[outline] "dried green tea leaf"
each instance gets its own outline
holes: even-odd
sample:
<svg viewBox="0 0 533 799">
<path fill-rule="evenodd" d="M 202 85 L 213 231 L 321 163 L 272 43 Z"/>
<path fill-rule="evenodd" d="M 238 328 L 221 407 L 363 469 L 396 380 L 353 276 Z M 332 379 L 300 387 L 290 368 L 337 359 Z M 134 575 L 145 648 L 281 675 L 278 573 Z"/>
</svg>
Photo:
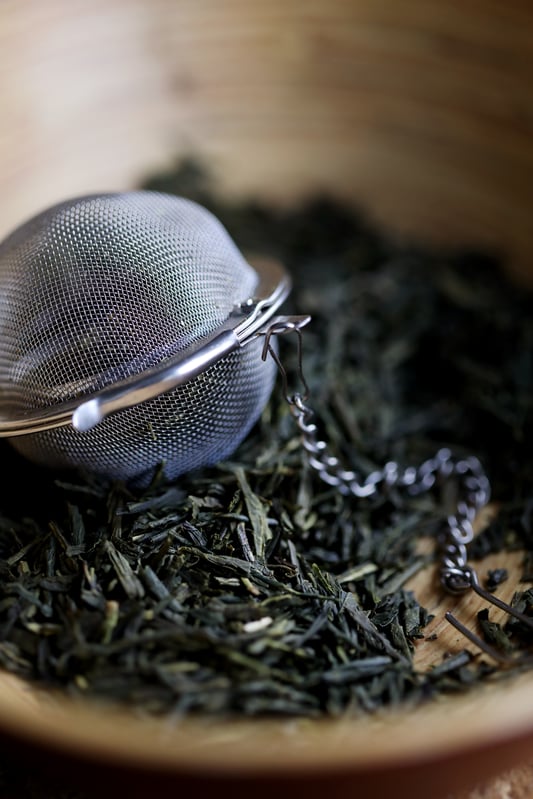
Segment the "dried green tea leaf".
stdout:
<svg viewBox="0 0 533 799">
<path fill-rule="evenodd" d="M 82 474 L 67 477 L 35 470 L 2 441 L 4 488 L 0 504 L 0 666 L 27 679 L 85 696 L 100 696 L 138 708 L 141 714 L 269 715 L 318 717 L 374 713 L 384 706 L 421 703 L 441 694 L 467 690 L 478 681 L 495 677 L 495 666 L 464 650 L 427 671 L 418 671 L 413 656 L 431 616 L 404 585 L 437 557 L 431 546 L 420 552 L 420 538 L 437 540 L 456 487 L 419 496 L 393 489 L 363 502 L 321 482 L 305 461 L 300 435 L 278 385 L 260 420 L 228 462 L 184 476 L 170 486 L 157 478 L 142 491 Z M 208 178 L 190 164 L 153 180 L 146 186 L 188 196 L 210 207 L 243 250 L 269 253 L 286 263 L 294 286 L 286 310 L 313 316 L 303 338 L 303 365 L 319 432 L 344 464 L 364 475 L 391 459 L 402 465 L 418 464 L 442 446 L 479 456 L 491 478 L 499 514 L 468 548 L 471 559 L 507 550 L 524 550 L 524 581 L 533 575 L 533 458 L 531 453 L 533 397 L 533 298 L 521 287 L 512 286 L 495 260 L 475 252 L 437 252 L 390 238 L 355 209 L 321 196 L 284 209 L 248 202 L 226 202 L 210 189 Z M 504 650 L 532 649 L 532 631 L 515 619 L 499 628 L 482 616 L 486 636 Z M 281 341 L 280 351 L 290 384 L 298 387 L 298 354 L 293 342 Z M 513 601 L 524 614 L 533 615 L 533 593 L 526 584 Z"/>
</svg>

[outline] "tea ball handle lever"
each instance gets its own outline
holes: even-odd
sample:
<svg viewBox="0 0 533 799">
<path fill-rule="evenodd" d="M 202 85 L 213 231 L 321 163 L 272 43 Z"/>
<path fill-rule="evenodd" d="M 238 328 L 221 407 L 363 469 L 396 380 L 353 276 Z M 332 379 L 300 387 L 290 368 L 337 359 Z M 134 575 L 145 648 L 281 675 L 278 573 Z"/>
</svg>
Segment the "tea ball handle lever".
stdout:
<svg viewBox="0 0 533 799">
<path fill-rule="evenodd" d="M 192 380 L 233 352 L 255 340 L 282 318 L 273 316 L 290 293 L 291 279 L 281 264 L 273 258 L 256 259 L 254 266 L 259 281 L 253 296 L 236 305 L 225 321 L 210 334 L 203 337 L 183 350 L 139 374 L 135 374 L 87 396 L 69 400 L 53 407 L 23 412 L 16 418 L 0 414 L 0 438 L 27 435 L 70 425 L 80 433 L 87 432 L 103 421 L 109 415 L 121 410 L 133 407 L 170 391 Z"/>
<path fill-rule="evenodd" d="M 285 326 L 294 326 L 306 324 L 311 317 L 271 317 L 262 301 L 253 306 L 247 303 L 228 320 L 229 327 L 195 348 L 189 348 L 186 358 L 180 357 L 170 362 L 163 368 L 159 367 L 119 386 L 113 386 L 80 404 L 72 415 L 72 425 L 78 431 L 85 432 L 93 428 L 109 415 L 123 409 L 137 405 L 174 389 L 190 381 L 234 351 L 245 346 L 258 336 L 265 334 L 269 336 L 282 331 Z M 235 322 L 242 314 L 243 310 L 248 311 L 244 319 L 235 326 Z"/>
<path fill-rule="evenodd" d="M 93 428 L 109 415 L 125 408 L 132 407 L 173 389 L 182 384 L 191 380 L 240 346 L 238 337 L 233 330 L 226 330 L 199 348 L 185 359 L 171 363 L 163 369 L 148 373 L 136 379 L 133 383 L 104 390 L 97 395 L 79 405 L 72 415 L 72 426 L 80 432 L 85 432 Z"/>
</svg>

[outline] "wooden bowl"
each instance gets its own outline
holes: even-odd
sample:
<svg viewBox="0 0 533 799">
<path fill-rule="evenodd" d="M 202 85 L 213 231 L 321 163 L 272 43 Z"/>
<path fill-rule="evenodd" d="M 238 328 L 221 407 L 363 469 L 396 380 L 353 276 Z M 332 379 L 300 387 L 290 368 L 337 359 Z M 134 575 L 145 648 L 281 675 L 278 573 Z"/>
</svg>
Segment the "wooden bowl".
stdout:
<svg viewBox="0 0 533 799">
<path fill-rule="evenodd" d="M 478 246 L 503 255 L 512 278 L 533 282 L 533 7 L 519 0 L 493 2 L 358 0 L 244 2 L 240 0 L 154 0 L 24 3 L 6 0 L 0 5 L 0 236 L 48 204 L 85 192 L 129 189 L 186 155 L 208 163 L 223 196 L 258 196 L 279 204 L 296 203 L 315 190 L 326 190 L 365 209 L 384 229 L 441 246 Z M 132 797 L 150 791 L 215 790 L 223 796 L 318 796 L 323 790 L 332 795 L 440 797 L 533 756 L 533 675 L 528 675 L 424 707 L 355 720 L 311 722 L 186 722 L 177 726 L 138 718 L 98 704 L 44 693 L 6 674 L 0 677 L 0 728 L 5 746 L 20 758 L 33 757 L 104 794 L 111 774 Z M 433 575 L 421 574 L 414 587 L 436 616 L 442 650 L 464 647 L 456 633 L 441 620 L 445 609 L 454 606 L 466 620 L 480 607 L 477 598 L 450 599 L 432 591 Z M 417 656 L 423 664 L 429 656 L 422 643 Z"/>
</svg>

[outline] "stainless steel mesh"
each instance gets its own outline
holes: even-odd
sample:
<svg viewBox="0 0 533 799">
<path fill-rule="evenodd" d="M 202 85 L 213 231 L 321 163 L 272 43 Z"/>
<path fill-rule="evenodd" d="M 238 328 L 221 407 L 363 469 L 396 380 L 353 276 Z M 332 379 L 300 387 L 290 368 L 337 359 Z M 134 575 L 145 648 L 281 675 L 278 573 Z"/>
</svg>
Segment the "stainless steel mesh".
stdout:
<svg viewBox="0 0 533 799">
<path fill-rule="evenodd" d="M 236 305 L 253 296 L 259 276 L 245 260 L 222 225 L 211 213 L 191 201 L 163 194 L 143 191 L 83 197 L 57 205 L 26 223 L 0 245 L 0 409 L 4 417 L 51 406 L 89 394 L 152 367 L 218 329 Z M 20 452 L 31 460 L 57 468 L 78 467 L 119 479 L 146 479 L 161 462 L 168 478 L 227 457 L 255 423 L 270 394 L 276 365 L 260 359 L 260 339 L 234 352 L 185 385 L 105 419 L 92 430 L 82 433 L 69 426 L 9 439 Z"/>
</svg>

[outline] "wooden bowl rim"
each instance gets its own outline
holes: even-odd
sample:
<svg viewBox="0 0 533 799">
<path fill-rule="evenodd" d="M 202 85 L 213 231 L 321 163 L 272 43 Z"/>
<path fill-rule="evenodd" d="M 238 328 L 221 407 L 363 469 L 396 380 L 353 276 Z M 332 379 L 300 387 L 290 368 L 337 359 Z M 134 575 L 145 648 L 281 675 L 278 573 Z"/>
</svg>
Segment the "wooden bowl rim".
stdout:
<svg viewBox="0 0 533 799">
<path fill-rule="evenodd" d="M 406 707 L 359 718 L 274 720 L 181 719 L 178 724 L 169 719 L 153 719 L 137 716 L 130 710 L 87 699 L 74 698 L 55 692 L 46 692 L 10 674 L 0 676 L 0 729 L 4 735 L 21 743 L 94 762 L 121 766 L 133 770 L 140 768 L 174 774 L 229 775 L 291 775 L 334 772 L 380 770 L 399 763 L 406 765 L 428 760 L 464 756 L 470 751 L 518 740 L 524 745 L 533 744 L 533 675 L 525 674 L 490 686 L 481 684 L 460 695 L 442 697 L 415 708 Z"/>
</svg>

